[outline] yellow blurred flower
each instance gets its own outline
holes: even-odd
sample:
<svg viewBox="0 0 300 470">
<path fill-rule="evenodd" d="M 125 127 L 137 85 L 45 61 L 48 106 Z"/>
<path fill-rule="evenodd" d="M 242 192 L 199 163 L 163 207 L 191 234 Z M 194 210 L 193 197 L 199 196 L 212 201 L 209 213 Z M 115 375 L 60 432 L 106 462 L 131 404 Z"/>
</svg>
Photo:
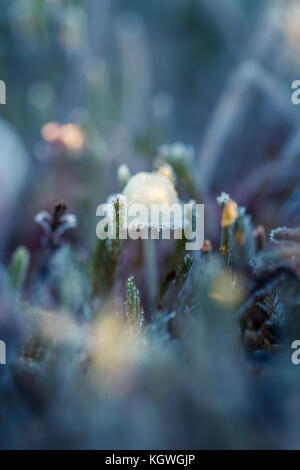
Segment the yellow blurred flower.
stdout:
<svg viewBox="0 0 300 470">
<path fill-rule="evenodd" d="M 237 205 L 234 201 L 230 200 L 226 203 L 222 213 L 221 226 L 224 228 L 229 227 L 234 224 L 238 217 L 238 207 Z"/>
</svg>

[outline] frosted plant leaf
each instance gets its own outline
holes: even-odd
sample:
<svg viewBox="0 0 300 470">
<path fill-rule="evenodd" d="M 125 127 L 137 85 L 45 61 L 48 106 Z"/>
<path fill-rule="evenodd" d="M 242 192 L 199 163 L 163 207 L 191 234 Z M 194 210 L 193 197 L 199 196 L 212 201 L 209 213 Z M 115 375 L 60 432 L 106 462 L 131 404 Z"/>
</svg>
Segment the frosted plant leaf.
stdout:
<svg viewBox="0 0 300 470">
<path fill-rule="evenodd" d="M 226 202 L 229 202 L 231 200 L 230 195 L 224 192 L 222 192 L 220 196 L 217 197 L 217 201 L 220 206 L 222 207 L 228 203 Z"/>
<path fill-rule="evenodd" d="M 36 214 L 34 218 L 35 222 L 42 226 L 43 227 L 46 234 L 50 233 L 51 229 L 52 217 L 50 213 L 46 211 L 42 211 L 37 214 Z"/>
<path fill-rule="evenodd" d="M 144 320 L 144 312 L 141 306 L 140 295 L 139 291 L 135 285 L 134 281 L 134 277 L 132 274 L 128 279 L 126 285 L 126 293 L 125 312 L 127 320 L 132 326 L 136 326 L 137 328 L 141 327 Z"/>
<path fill-rule="evenodd" d="M 119 226 L 124 227 L 126 226 L 125 222 L 126 210 L 126 206 L 127 200 L 125 196 L 121 194 L 112 194 L 107 198 L 106 202 L 107 206 L 107 216 L 111 225 L 112 230 L 113 229 L 116 223 L 116 210 L 115 205 L 118 204 L 119 220 Z"/>
<path fill-rule="evenodd" d="M 60 221 L 61 225 L 55 230 L 56 237 L 59 237 L 69 229 L 76 228 L 77 226 L 77 217 L 73 214 L 66 214 L 60 217 Z M 49 212 L 45 211 L 41 211 L 35 216 L 34 220 L 44 228 L 46 235 L 51 231 L 51 225 L 53 221 L 53 217 Z"/>
<path fill-rule="evenodd" d="M 280 227 L 276 229 L 273 229 L 270 233 L 270 238 L 271 242 L 279 244 L 280 243 L 289 243 L 300 242 L 300 228 L 291 229 L 286 227 Z"/>
<path fill-rule="evenodd" d="M 119 222 L 119 227 L 124 226 L 125 226 L 126 209 L 126 205 L 127 203 L 126 197 L 121 194 L 118 194 L 114 202 L 114 212 L 115 214 L 117 209 L 118 211 Z"/>
<path fill-rule="evenodd" d="M 184 256 L 183 264 L 182 262 L 178 267 L 177 266 L 176 273 L 175 282 L 181 282 L 183 283 L 186 279 L 191 269 L 194 262 L 194 261 L 191 255 L 188 254 Z"/>
<path fill-rule="evenodd" d="M 192 146 L 188 146 L 182 143 L 178 142 L 170 145 L 165 144 L 160 146 L 158 150 L 159 155 L 165 158 L 170 158 L 176 160 L 184 159 L 188 160 L 192 160 L 194 157 L 194 150 Z"/>
<path fill-rule="evenodd" d="M 59 238 L 61 236 L 68 230 L 77 227 L 77 219 L 76 215 L 72 214 L 66 214 L 60 217 L 60 219 L 61 225 L 57 228 L 55 232 L 57 237 Z"/>
<path fill-rule="evenodd" d="M 43 241 L 49 245 L 53 248 L 59 244 L 59 239 L 67 230 L 71 229 L 76 228 L 77 224 L 77 218 L 74 214 L 66 213 L 67 207 L 65 203 L 61 202 L 54 207 L 53 215 L 46 211 L 42 211 L 37 214 L 34 219 L 37 223 L 43 227 L 45 234 Z"/>
<path fill-rule="evenodd" d="M 114 216 L 114 212 L 113 205 L 116 200 L 116 199 L 118 195 L 117 193 L 113 193 L 108 196 L 106 202 L 108 211 L 107 215 L 110 220 L 113 220 Z"/>
</svg>

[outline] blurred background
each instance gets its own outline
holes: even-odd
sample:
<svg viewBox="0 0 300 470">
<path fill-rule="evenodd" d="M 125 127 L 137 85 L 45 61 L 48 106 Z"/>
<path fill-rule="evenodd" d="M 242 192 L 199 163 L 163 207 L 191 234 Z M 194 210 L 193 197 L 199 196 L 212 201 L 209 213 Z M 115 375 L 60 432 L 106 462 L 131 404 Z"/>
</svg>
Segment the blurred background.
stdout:
<svg viewBox="0 0 300 470">
<path fill-rule="evenodd" d="M 299 28 L 300 22 L 299 1 L 197 0 L 136 1 L 124 0 L 87 0 L 83 2 L 68 0 L 4 0 L 0 23 L 0 48 L 1 78 L 7 85 L 7 104 L 1 106 L 1 218 L 2 222 L 1 241 L 3 257 L 21 242 L 34 250 L 39 238 L 39 229 L 32 222 L 35 213 L 42 209 L 48 209 L 61 198 L 79 216 L 81 221 L 77 235 L 88 246 L 95 241 L 95 210 L 109 195 L 119 190 L 116 171 L 120 163 L 126 163 L 132 172 L 142 169 L 151 169 L 160 144 L 179 141 L 194 146 L 196 183 L 207 204 L 207 236 L 216 240 L 215 197 L 221 190 L 229 192 L 240 204 L 247 206 L 256 224 L 263 223 L 269 228 L 277 224 L 295 222 L 300 194 L 299 177 L 299 109 L 291 103 L 291 82 L 299 77 L 300 45 Z M 63 126 L 62 137 L 58 126 L 51 126 L 51 122 Z"/>
<path fill-rule="evenodd" d="M 205 203 L 205 234 L 218 254 L 220 241 L 220 209 L 215 198 L 225 190 L 240 207 L 246 206 L 255 227 L 263 224 L 266 232 L 283 224 L 293 229 L 300 223 L 300 108 L 291 103 L 291 83 L 300 78 L 300 0 L 2 0 L 0 20 L 0 79 L 6 82 L 6 105 L 0 105 L 0 336 L 9 346 L 12 366 L 0 370 L 0 446 L 6 448 L 299 448 L 299 373 L 289 369 L 290 357 L 261 355 L 260 347 L 253 366 L 241 349 L 236 311 L 251 290 L 250 257 L 246 258 L 241 285 L 232 293 L 219 260 L 213 259 L 184 284 L 190 268 L 188 257 L 173 276 L 174 280 L 155 321 L 147 323 L 145 338 L 137 340 L 138 349 L 120 340 L 122 328 L 113 313 L 123 309 L 125 282 L 116 304 L 106 306 L 103 299 L 109 290 L 104 282 L 99 297 L 93 298 L 88 274 L 96 243 L 96 207 L 121 190 L 119 165 L 126 164 L 132 173 L 156 169 L 167 148 L 161 145 L 177 143 L 182 166 L 177 188 L 181 199 Z M 37 213 L 51 210 L 61 200 L 78 219 L 78 226 L 64 235 L 69 244 L 44 256 L 41 240 L 42 226 L 47 229 L 47 212 L 39 216 L 40 226 L 34 220 Z M 270 318 L 277 328 L 284 307 L 268 284 L 262 306 L 255 303 L 248 322 L 248 304 L 244 305 L 245 331 L 260 339 L 253 330 Z M 286 259 L 299 274 L 299 248 L 266 259 L 277 268 Z M 136 250 L 124 249 L 125 278 L 141 265 Z M 297 295 L 285 290 L 287 312 L 299 312 L 300 298 L 298 276 Z M 23 295 L 14 293 L 11 277 L 16 285 L 29 265 L 29 252 L 32 257 Z M 91 335 L 99 337 L 100 353 L 89 354 Z M 126 291 L 140 307 L 138 294 L 132 285 Z M 177 314 L 179 321 L 172 332 L 166 324 Z M 12 259 L 12 255 L 20 244 L 28 248 Z M 162 249 L 158 264 L 165 269 L 166 259 Z M 299 323 L 289 323 L 295 335 L 300 332 Z M 252 239 L 252 225 L 244 218 Z M 265 268 L 263 257 L 257 269 Z M 279 346 L 273 337 L 270 346 Z M 143 295 L 143 282 L 137 277 Z"/>
</svg>

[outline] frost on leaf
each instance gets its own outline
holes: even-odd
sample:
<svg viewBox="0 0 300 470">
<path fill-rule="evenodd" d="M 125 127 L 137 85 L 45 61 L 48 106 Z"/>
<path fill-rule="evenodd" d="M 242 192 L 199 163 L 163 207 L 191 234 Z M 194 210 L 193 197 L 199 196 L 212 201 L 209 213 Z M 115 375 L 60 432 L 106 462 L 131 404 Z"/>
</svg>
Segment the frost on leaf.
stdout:
<svg viewBox="0 0 300 470">
<path fill-rule="evenodd" d="M 139 291 L 136 286 L 134 282 L 134 277 L 132 274 L 128 279 L 126 285 L 126 293 L 125 312 L 127 320 L 131 325 L 140 328 L 144 320 L 144 312 L 141 306 L 140 295 Z"/>
</svg>

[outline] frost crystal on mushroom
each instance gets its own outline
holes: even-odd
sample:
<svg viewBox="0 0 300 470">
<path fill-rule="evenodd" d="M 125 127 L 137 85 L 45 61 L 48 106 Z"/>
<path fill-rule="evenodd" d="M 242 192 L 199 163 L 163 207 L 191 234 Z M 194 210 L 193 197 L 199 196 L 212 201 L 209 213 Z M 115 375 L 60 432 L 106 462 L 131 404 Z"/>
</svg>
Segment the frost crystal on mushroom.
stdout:
<svg viewBox="0 0 300 470">
<path fill-rule="evenodd" d="M 144 206 L 147 210 L 147 216 L 143 219 L 141 219 L 141 225 L 145 227 L 152 227 L 158 225 L 153 220 L 151 213 L 151 206 L 156 205 L 163 206 L 170 209 L 173 207 L 181 205 L 180 204 L 177 193 L 173 185 L 167 177 L 157 173 L 139 172 L 130 179 L 123 192 L 124 195 L 127 199 L 128 211 L 131 206 L 139 204 Z M 159 223 L 158 229 L 169 228 L 178 228 L 182 227 L 182 218 L 177 216 L 175 212 L 172 226 L 164 221 Z M 131 221 L 129 217 L 129 225 Z"/>
</svg>

